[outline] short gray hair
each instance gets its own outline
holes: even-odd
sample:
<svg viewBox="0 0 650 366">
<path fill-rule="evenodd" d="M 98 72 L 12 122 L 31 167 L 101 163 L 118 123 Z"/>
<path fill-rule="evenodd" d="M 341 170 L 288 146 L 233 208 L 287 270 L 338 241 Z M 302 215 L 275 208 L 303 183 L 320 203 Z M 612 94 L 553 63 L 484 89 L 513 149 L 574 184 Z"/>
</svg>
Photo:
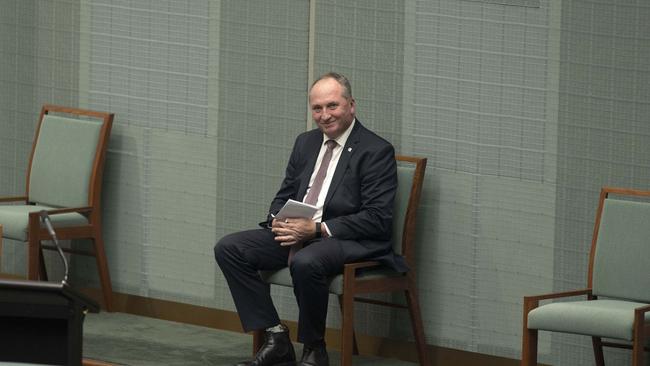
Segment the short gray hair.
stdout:
<svg viewBox="0 0 650 366">
<path fill-rule="evenodd" d="M 310 91 L 316 83 L 322 80 L 327 79 L 333 79 L 339 83 L 344 88 L 343 95 L 346 99 L 352 99 L 352 91 L 350 82 L 348 78 L 341 74 L 334 72 L 331 72 L 324 74 L 317 78 L 312 84 L 310 88 Z"/>
</svg>

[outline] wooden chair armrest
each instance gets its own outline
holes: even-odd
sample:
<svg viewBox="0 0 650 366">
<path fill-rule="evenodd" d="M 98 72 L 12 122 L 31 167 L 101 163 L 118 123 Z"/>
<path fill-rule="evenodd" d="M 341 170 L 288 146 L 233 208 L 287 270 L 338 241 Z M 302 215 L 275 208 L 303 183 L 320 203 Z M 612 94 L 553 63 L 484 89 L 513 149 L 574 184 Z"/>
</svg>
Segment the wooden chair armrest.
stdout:
<svg viewBox="0 0 650 366">
<path fill-rule="evenodd" d="M 526 311 L 526 313 L 538 306 L 540 301 L 544 300 L 576 296 L 585 295 L 591 296 L 592 290 L 589 288 L 583 289 L 570 291 L 530 296 L 524 296 L 524 308 Z"/>
<path fill-rule="evenodd" d="M 53 215 L 69 213 L 74 212 L 82 214 L 86 214 L 91 212 L 94 209 L 91 207 L 75 207 L 73 208 L 64 208 L 47 210 L 45 211 L 49 214 L 47 215 Z M 40 215 L 40 211 L 34 211 L 36 212 L 31 212 L 30 215 Z"/>
<path fill-rule="evenodd" d="M 646 313 L 650 312 L 650 305 L 645 305 L 635 309 L 634 316 L 634 339 L 642 339 L 650 336 L 650 323 L 646 322 Z M 640 349 L 643 351 L 643 344 Z M 647 346 L 645 349 L 648 350 Z"/>
<path fill-rule="evenodd" d="M 0 202 L 16 202 L 21 201 L 26 202 L 28 197 L 26 196 L 9 196 L 5 197 L 0 197 Z"/>
<path fill-rule="evenodd" d="M 380 263 L 376 261 L 364 261 L 362 262 L 358 262 L 348 263 L 344 265 L 345 269 L 350 268 L 351 270 L 355 270 L 357 269 L 371 267 L 380 265 Z"/>
<path fill-rule="evenodd" d="M 635 309 L 635 314 L 640 313 L 642 315 L 648 312 L 650 312 L 650 304 L 648 305 L 642 306 L 638 308 Z"/>
<path fill-rule="evenodd" d="M 525 296 L 524 299 L 533 300 L 543 300 L 556 298 L 569 297 L 583 295 L 590 295 L 592 290 L 589 288 L 585 288 L 587 289 L 582 289 L 563 292 L 553 293 L 531 296 Z"/>
<path fill-rule="evenodd" d="M 344 265 L 344 273 L 343 271 L 344 276 L 354 276 L 356 272 L 357 269 L 364 268 L 372 267 L 380 265 L 380 263 L 376 261 L 364 261 L 362 262 L 358 262 L 348 263 Z"/>
</svg>

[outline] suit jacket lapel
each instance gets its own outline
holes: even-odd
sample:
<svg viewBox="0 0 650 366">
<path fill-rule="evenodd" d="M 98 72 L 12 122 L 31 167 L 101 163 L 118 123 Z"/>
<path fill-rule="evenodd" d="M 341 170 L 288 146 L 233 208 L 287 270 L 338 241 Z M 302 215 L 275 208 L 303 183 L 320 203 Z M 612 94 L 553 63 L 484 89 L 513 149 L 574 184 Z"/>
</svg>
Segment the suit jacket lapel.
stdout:
<svg viewBox="0 0 650 366">
<path fill-rule="evenodd" d="M 309 182 L 315 168 L 316 161 L 318 157 L 323 140 L 323 133 L 319 130 L 314 130 L 313 138 L 308 139 L 310 140 L 307 147 L 304 152 L 306 160 L 307 159 L 305 167 L 306 168 L 302 173 L 300 186 L 295 200 L 301 201 L 304 197 L 308 187 Z"/>
<path fill-rule="evenodd" d="M 356 150 L 356 146 L 359 141 L 359 132 L 361 128 L 361 123 L 357 119 L 353 130 L 348 138 L 345 146 L 344 146 L 329 187 L 324 204 L 323 212 L 325 212 L 327 206 L 343 177 L 348 166 L 351 156 Z"/>
</svg>

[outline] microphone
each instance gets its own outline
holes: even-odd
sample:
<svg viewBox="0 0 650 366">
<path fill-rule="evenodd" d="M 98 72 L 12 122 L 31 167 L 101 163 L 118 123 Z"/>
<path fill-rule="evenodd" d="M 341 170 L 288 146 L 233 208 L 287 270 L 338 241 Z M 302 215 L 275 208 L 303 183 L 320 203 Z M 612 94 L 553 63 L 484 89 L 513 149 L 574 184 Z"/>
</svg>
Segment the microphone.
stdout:
<svg viewBox="0 0 650 366">
<path fill-rule="evenodd" d="M 45 226 L 55 245 L 63 262 L 65 271 L 63 281 L 62 279 L 62 284 L 67 284 L 68 274 L 69 270 L 68 263 L 64 254 L 60 246 L 51 222 L 49 215 L 46 210 L 41 210 L 39 213 L 42 222 Z"/>
</svg>

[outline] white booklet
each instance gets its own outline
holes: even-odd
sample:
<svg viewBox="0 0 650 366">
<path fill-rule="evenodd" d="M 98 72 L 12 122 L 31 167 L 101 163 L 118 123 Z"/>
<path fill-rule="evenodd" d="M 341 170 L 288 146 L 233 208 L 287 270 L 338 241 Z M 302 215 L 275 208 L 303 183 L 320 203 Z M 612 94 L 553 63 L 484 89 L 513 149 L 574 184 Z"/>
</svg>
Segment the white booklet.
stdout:
<svg viewBox="0 0 650 366">
<path fill-rule="evenodd" d="M 276 219 L 297 218 L 312 218 L 314 214 L 317 210 L 316 206 L 297 201 L 290 198 L 281 209 L 275 217 Z"/>
</svg>

